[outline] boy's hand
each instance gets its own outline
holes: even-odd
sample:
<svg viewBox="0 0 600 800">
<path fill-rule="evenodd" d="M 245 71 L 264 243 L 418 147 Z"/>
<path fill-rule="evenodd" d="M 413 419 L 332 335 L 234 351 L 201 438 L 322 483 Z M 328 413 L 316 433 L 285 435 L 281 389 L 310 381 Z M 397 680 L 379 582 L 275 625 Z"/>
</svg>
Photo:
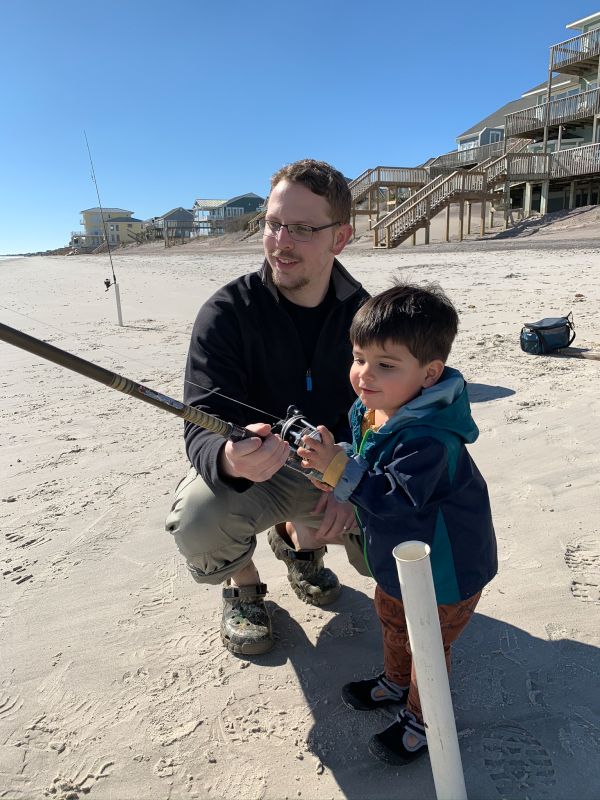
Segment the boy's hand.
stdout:
<svg viewBox="0 0 600 800">
<path fill-rule="evenodd" d="M 323 482 L 311 477 L 309 479 L 314 486 L 324 492 L 329 493 L 333 492 L 333 487 Z"/>
<path fill-rule="evenodd" d="M 334 438 L 330 431 L 324 426 L 317 426 L 317 430 L 321 436 L 321 442 L 307 435 L 303 436 L 304 447 L 297 448 L 297 453 L 302 459 L 302 466 L 313 468 L 323 474 L 337 453 L 343 450 L 340 446 L 335 444 Z"/>
</svg>

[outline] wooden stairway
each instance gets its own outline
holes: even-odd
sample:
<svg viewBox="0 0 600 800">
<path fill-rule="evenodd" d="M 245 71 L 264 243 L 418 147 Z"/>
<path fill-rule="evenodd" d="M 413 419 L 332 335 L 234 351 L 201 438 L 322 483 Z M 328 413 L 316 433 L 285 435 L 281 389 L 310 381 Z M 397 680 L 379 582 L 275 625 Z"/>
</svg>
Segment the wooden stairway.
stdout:
<svg viewBox="0 0 600 800">
<path fill-rule="evenodd" d="M 266 213 L 266 209 L 263 209 L 254 216 L 249 220 L 246 226 L 245 232 L 240 241 L 247 239 L 251 236 L 258 232 L 260 220 L 265 217 Z"/>
<path fill-rule="evenodd" d="M 418 230 L 426 226 L 432 218 L 452 202 L 471 200 L 480 201 L 491 199 L 497 184 L 506 180 L 510 156 L 525 148 L 529 141 L 512 142 L 508 151 L 499 157 L 490 157 L 470 170 L 458 169 L 448 175 L 439 174 L 407 200 L 373 225 L 374 239 L 374 247 L 395 248 Z"/>
</svg>

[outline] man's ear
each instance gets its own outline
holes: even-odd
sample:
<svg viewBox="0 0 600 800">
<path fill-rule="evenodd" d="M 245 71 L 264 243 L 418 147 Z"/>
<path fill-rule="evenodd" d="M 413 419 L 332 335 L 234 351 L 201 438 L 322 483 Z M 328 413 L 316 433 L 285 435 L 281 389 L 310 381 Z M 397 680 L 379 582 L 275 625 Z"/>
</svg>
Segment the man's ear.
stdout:
<svg viewBox="0 0 600 800">
<path fill-rule="evenodd" d="M 439 379 L 445 367 L 444 361 L 437 359 L 430 362 L 427 366 L 425 378 L 422 385 L 423 388 L 428 388 L 434 385 Z"/>
<path fill-rule="evenodd" d="M 334 242 L 332 249 L 332 253 L 336 256 L 340 254 L 353 235 L 353 230 L 351 224 L 343 224 L 338 226 L 335 233 Z"/>
</svg>

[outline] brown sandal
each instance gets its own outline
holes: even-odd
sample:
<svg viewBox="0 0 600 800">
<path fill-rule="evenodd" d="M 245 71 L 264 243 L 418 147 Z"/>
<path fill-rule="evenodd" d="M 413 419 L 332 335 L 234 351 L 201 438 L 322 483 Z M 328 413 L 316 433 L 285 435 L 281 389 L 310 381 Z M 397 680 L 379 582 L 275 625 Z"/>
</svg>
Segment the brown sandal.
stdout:
<svg viewBox="0 0 600 800">
<path fill-rule="evenodd" d="M 261 583 L 256 585 L 237 587 L 232 586 L 228 584 L 223 589 L 223 609 L 220 633 L 223 643 L 231 653 L 250 655 L 256 655 L 264 653 L 271 649 L 274 643 L 270 618 L 264 602 L 264 598 L 267 592 L 266 584 Z"/>
</svg>

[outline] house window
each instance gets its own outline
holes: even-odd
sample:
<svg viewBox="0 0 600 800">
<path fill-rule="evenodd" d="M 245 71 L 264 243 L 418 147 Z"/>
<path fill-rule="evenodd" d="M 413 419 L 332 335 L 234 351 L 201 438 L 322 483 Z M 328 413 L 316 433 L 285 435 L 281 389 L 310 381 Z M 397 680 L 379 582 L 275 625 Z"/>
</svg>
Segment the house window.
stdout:
<svg viewBox="0 0 600 800">
<path fill-rule="evenodd" d="M 130 229 L 132 228 L 132 224 L 129 224 L 128 223 L 127 228 Z"/>
<path fill-rule="evenodd" d="M 489 141 L 490 143 L 494 143 L 498 142 L 502 140 L 502 135 L 501 131 L 495 130 L 491 130 L 489 136 Z"/>
</svg>

